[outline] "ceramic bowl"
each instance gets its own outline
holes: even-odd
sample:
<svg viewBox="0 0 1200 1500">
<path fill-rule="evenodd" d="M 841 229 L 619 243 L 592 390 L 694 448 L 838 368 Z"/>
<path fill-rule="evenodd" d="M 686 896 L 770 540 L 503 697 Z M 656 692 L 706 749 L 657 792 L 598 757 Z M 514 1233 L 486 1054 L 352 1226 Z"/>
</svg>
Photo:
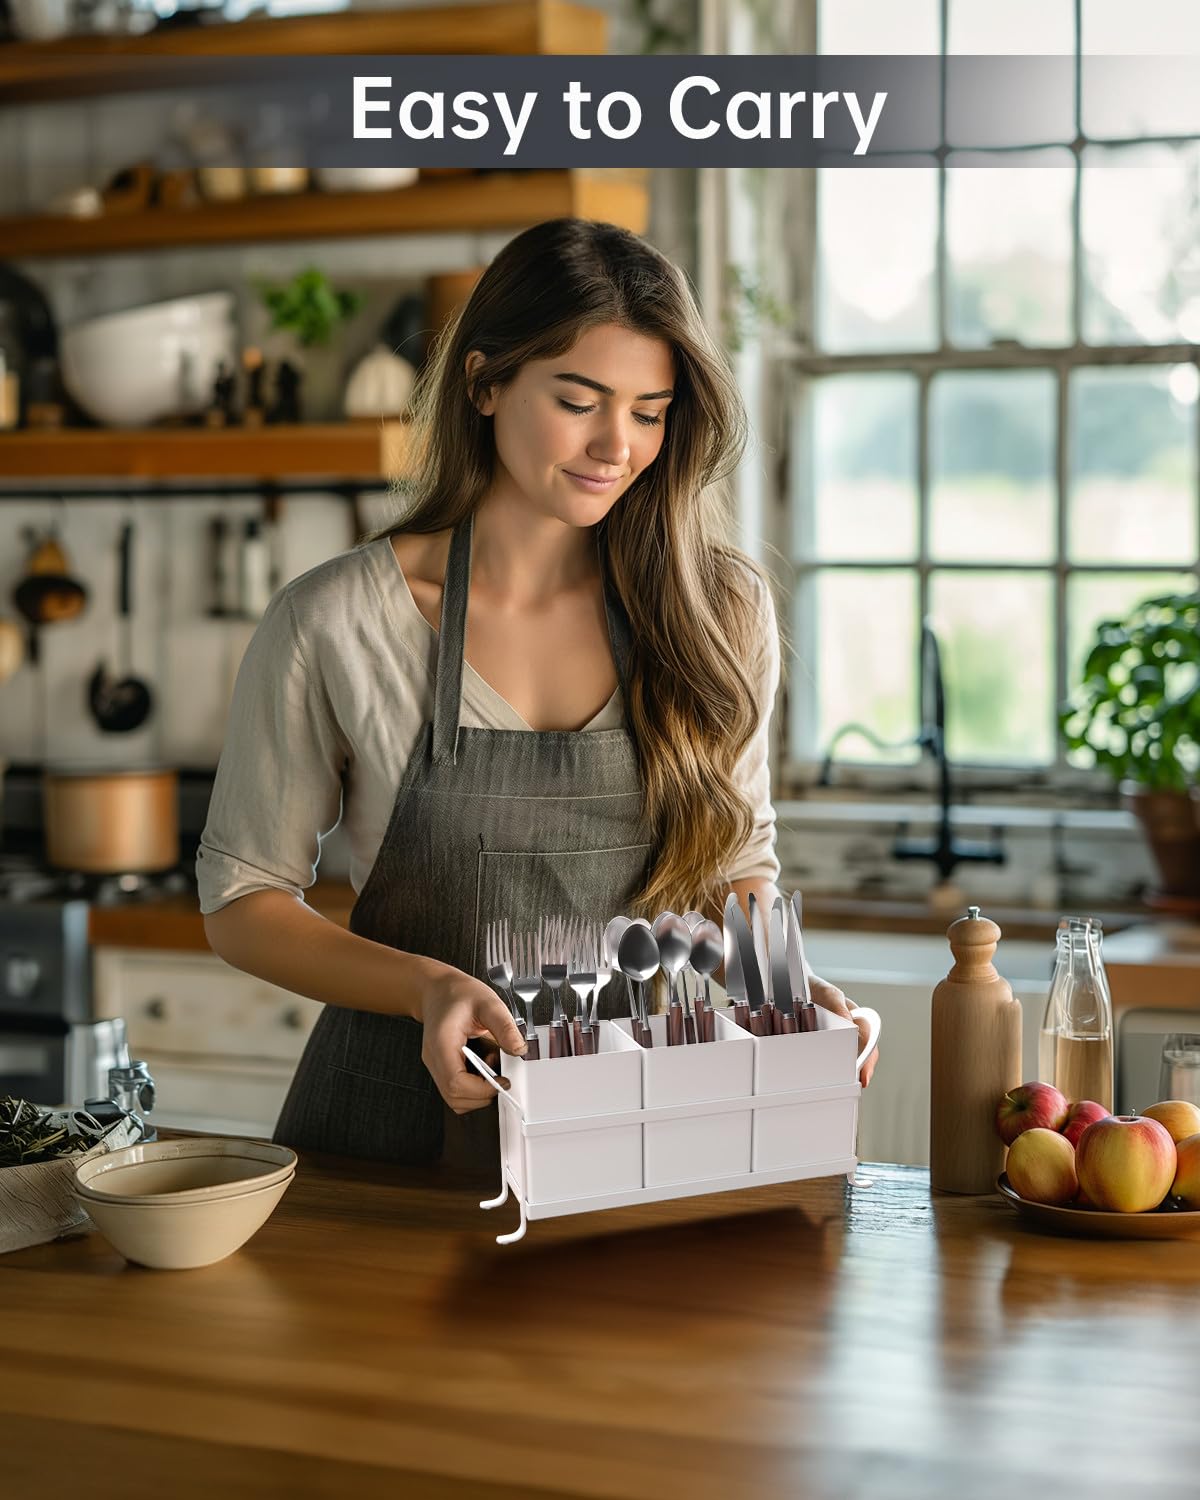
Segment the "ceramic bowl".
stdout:
<svg viewBox="0 0 1200 1500">
<path fill-rule="evenodd" d="M 251 1139 L 209 1137 L 142 1143 L 102 1155 L 82 1164 L 75 1174 L 75 1187 L 82 1198 L 124 1202 L 134 1199 L 144 1203 L 202 1202 L 266 1188 L 291 1175 L 297 1163 L 296 1153 L 286 1146 Z"/>
<path fill-rule="evenodd" d="M 232 371 L 236 358 L 237 338 L 233 315 L 236 298 L 229 291 L 180 298 L 88 320 L 64 331 L 61 337 L 62 376 L 68 392 L 90 417 L 106 426 L 131 427 L 146 425 L 168 416 L 197 414 L 209 404 L 218 366 L 222 361 Z"/>
<path fill-rule="evenodd" d="M 383 167 L 321 167 L 316 170 L 315 175 L 318 186 L 325 192 L 367 192 L 392 191 L 410 186 L 419 179 L 418 167 L 393 166 Z"/>
<path fill-rule="evenodd" d="M 131 1197 L 121 1200 L 98 1199 L 76 1191 L 76 1196 L 104 1237 L 129 1261 L 151 1268 L 184 1269 L 206 1266 L 222 1260 L 245 1244 L 268 1218 L 292 1181 L 293 1173 L 274 1184 L 210 1200 L 174 1202 L 158 1202 Z"/>
</svg>

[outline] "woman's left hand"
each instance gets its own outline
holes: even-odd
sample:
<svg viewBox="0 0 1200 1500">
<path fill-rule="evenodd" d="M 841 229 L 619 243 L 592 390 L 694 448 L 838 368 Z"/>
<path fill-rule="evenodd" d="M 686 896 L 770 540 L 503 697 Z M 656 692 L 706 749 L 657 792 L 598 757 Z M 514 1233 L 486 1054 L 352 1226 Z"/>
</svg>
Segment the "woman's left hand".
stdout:
<svg viewBox="0 0 1200 1500">
<path fill-rule="evenodd" d="M 862 1045 L 866 1044 L 869 1028 L 866 1018 L 852 1013 L 847 997 L 840 988 L 810 973 L 809 980 L 811 999 L 817 1004 L 855 1023 L 859 1031 Z M 864 1062 L 860 1071 L 860 1081 L 864 1089 L 868 1086 L 879 1058 L 879 1049 L 878 1046 Z"/>
</svg>

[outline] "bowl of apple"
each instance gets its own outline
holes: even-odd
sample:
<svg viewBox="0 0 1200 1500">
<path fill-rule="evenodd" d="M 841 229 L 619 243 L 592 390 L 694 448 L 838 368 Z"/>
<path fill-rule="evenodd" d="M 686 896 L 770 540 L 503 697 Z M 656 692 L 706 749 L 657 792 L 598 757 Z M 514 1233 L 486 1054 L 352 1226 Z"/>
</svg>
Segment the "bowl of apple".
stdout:
<svg viewBox="0 0 1200 1500">
<path fill-rule="evenodd" d="M 1008 1149 L 1005 1170 L 996 1182 L 1001 1195 L 1030 1223 L 1061 1233 L 1113 1238 L 1200 1238 L 1200 1107 L 1183 1100 L 1160 1100 L 1137 1114 L 1115 1115 L 1093 1100 L 1070 1100 L 1052 1085 L 1032 1081 L 1008 1092 L 996 1108 L 996 1129 Z"/>
</svg>

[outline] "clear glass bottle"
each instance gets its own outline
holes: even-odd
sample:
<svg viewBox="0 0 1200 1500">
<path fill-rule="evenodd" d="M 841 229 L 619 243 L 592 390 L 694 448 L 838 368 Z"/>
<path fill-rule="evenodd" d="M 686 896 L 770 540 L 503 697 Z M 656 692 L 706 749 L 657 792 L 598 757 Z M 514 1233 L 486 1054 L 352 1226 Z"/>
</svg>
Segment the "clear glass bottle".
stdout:
<svg viewBox="0 0 1200 1500">
<path fill-rule="evenodd" d="M 1114 1108 L 1113 1087 L 1113 1030 L 1111 997 L 1101 952 L 1101 922 L 1091 917 L 1062 917 L 1059 923 L 1054 971 L 1039 1039 L 1039 1080 L 1053 1084 L 1071 1101 L 1091 1099 L 1110 1111 Z"/>
</svg>

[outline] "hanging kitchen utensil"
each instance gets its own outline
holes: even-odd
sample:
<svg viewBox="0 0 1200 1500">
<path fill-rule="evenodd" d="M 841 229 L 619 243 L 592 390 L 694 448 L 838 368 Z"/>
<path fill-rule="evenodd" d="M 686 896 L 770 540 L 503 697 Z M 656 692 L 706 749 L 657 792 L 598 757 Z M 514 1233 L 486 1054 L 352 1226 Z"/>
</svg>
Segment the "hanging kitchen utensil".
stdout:
<svg viewBox="0 0 1200 1500">
<path fill-rule="evenodd" d="M 40 538 L 34 533 L 28 533 L 32 546 L 24 575 L 15 587 L 13 597 L 17 608 L 29 626 L 29 658 L 35 665 L 39 659 L 38 631 L 41 626 L 76 618 L 86 607 L 87 591 L 81 582 L 72 575 L 65 551 L 53 526 L 48 534 Z"/>
<path fill-rule="evenodd" d="M 101 730 L 112 733 L 125 733 L 138 729 L 145 721 L 153 709 L 153 696 L 147 684 L 132 672 L 132 648 L 131 559 L 133 535 L 133 523 L 127 522 L 122 527 L 118 547 L 118 610 L 122 643 L 123 676 L 116 678 L 110 675 L 103 660 L 97 667 L 88 682 L 88 701 L 93 717 Z"/>
</svg>

